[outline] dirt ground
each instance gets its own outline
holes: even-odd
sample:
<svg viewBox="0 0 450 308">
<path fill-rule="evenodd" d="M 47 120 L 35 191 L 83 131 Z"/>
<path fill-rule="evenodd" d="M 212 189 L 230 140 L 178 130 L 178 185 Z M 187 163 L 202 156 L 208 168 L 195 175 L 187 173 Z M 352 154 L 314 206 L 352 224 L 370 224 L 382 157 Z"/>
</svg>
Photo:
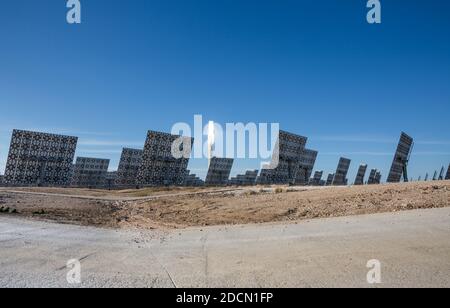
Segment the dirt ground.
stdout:
<svg viewBox="0 0 450 308">
<path fill-rule="evenodd" d="M 257 223 L 297 221 L 328 217 L 345 216 L 419 209 L 449 207 L 450 203 L 450 181 L 351 187 L 299 188 L 278 187 L 273 188 L 256 187 L 233 191 L 210 194 L 174 196 L 165 196 L 169 193 L 176 194 L 187 190 L 165 190 L 162 197 L 151 200 L 129 201 L 120 200 L 119 196 L 124 196 L 123 192 L 96 191 L 93 196 L 118 196 L 118 200 L 92 200 L 50 195 L 33 195 L 0 191 L 0 215 L 16 215 L 34 219 L 47 220 L 63 223 L 113 228 L 163 229 L 196 226 L 227 225 Z M 129 190 L 124 195 L 140 196 L 145 195 L 161 194 L 160 190 L 143 192 Z M 22 189 L 26 191 L 53 193 L 61 194 L 61 191 L 50 189 Z M 86 191 L 74 190 L 73 195 L 86 195 Z M 65 190 L 66 195 L 71 191 Z"/>
<path fill-rule="evenodd" d="M 48 188 L 11 188 L 11 190 L 17 191 L 32 192 L 78 196 L 105 197 L 130 198 L 136 198 L 163 195 L 173 193 L 184 193 L 197 192 L 202 190 L 202 188 L 186 187 L 171 187 L 151 188 L 147 188 L 136 190 L 137 189 L 114 190 L 93 189 L 73 188 L 64 188 L 50 187 Z"/>
</svg>

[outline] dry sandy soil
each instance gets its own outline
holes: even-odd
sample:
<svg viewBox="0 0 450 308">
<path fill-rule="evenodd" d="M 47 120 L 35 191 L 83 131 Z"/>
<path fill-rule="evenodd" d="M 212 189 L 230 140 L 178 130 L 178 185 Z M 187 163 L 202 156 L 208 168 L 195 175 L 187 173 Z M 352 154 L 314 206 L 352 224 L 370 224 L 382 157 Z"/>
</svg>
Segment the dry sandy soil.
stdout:
<svg viewBox="0 0 450 308">
<path fill-rule="evenodd" d="M 182 192 L 196 192 L 200 190 L 153 190 L 112 192 L 102 191 L 40 189 L 21 189 L 30 192 L 51 193 L 47 195 L 24 194 L 15 192 L 0 191 L 0 215 L 12 215 L 64 223 L 112 228 L 137 228 L 148 229 L 181 228 L 193 226 L 228 225 L 239 224 L 296 221 L 327 217 L 333 217 L 419 209 L 450 207 L 450 181 L 352 187 L 332 187 L 308 189 L 283 187 L 271 188 L 256 187 L 233 191 L 213 194 L 166 196 L 171 193 L 178 194 Z M 65 197 L 64 194 L 103 197 L 117 197 L 117 200 L 94 200 Z M 147 196 L 149 195 L 160 196 L 152 200 L 124 201 L 121 196 Z M 58 196 L 50 194 L 58 192 Z"/>
<path fill-rule="evenodd" d="M 146 188 L 137 190 L 136 189 L 118 190 L 89 189 L 77 188 L 56 188 L 50 187 L 48 188 L 12 188 L 12 190 L 17 191 L 29 192 L 44 193 L 65 195 L 78 196 L 105 197 L 114 197 L 118 199 L 123 198 L 137 198 L 170 194 L 181 193 L 189 193 L 198 192 L 203 190 L 203 188 L 179 187 Z M 217 191 L 224 188 L 216 188 Z M 209 190 L 214 190 L 214 188 L 210 188 Z"/>
</svg>

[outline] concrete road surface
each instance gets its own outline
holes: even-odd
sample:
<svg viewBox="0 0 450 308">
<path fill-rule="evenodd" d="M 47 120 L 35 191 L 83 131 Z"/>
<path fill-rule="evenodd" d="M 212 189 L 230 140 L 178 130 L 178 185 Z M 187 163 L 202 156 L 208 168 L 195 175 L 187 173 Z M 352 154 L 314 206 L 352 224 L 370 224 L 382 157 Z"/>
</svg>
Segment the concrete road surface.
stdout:
<svg viewBox="0 0 450 308">
<path fill-rule="evenodd" d="M 117 231 L 30 221 L 0 215 L 0 287 L 374 287 L 450 287 L 450 208 L 342 218 L 321 219 L 295 224 L 251 225 L 247 226 L 199 228 L 165 233 L 158 231 Z M 68 284 L 66 263 L 70 259 L 79 259 L 81 264 L 81 285 Z M 367 261 L 377 259 L 381 264 L 381 285 L 371 285 L 367 284 Z"/>
</svg>

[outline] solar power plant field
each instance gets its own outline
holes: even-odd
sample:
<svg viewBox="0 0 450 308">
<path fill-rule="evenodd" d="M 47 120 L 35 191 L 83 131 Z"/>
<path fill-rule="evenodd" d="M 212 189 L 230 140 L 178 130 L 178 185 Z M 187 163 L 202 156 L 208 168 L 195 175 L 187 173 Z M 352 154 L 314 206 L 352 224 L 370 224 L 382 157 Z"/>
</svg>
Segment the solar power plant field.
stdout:
<svg viewBox="0 0 450 308">
<path fill-rule="evenodd" d="M 368 166 L 364 164 L 365 165 L 360 165 L 360 167 L 359 167 L 355 181 L 354 185 L 363 185 L 364 183 L 364 179 Z"/>
<path fill-rule="evenodd" d="M 412 148 L 413 144 L 413 138 L 402 132 L 400 139 L 394 158 L 389 174 L 387 181 L 389 183 L 399 183 L 406 168 Z M 407 178 L 404 180 L 408 181 Z"/>
<path fill-rule="evenodd" d="M 187 137 L 183 137 L 160 132 L 150 131 L 149 130 L 143 151 L 142 162 L 139 168 L 137 180 L 137 184 L 143 186 L 167 186 L 174 185 L 176 186 L 183 185 L 185 178 L 192 146 L 194 139 Z M 174 157 L 172 151 L 172 145 L 178 141 L 182 141 L 183 143 L 180 142 L 180 151 L 184 153 L 183 158 Z M 190 147 L 183 146 L 190 143 Z"/>
<path fill-rule="evenodd" d="M 117 187 L 132 187 L 136 186 L 137 182 L 137 177 L 139 168 L 142 163 L 143 150 L 136 149 L 124 148 L 122 152 L 118 168 L 116 183 Z"/>
<path fill-rule="evenodd" d="M 210 163 L 208 171 L 205 182 L 205 185 L 212 186 L 216 185 L 217 186 L 227 185 L 230 175 L 234 160 L 233 159 L 221 158 L 213 157 L 210 161 Z"/>
<path fill-rule="evenodd" d="M 70 177 L 72 164 L 74 157 L 78 138 L 74 137 L 44 133 L 19 130 L 13 130 L 9 153 L 7 160 L 4 183 L 10 186 L 66 186 L 70 184 Z"/>
<path fill-rule="evenodd" d="M 75 187 L 86 188 L 98 188 L 105 187 L 107 174 L 110 161 L 109 159 L 88 158 L 84 157 L 77 157 L 76 161 L 71 185 Z"/>
<path fill-rule="evenodd" d="M 301 155 L 297 169 L 296 179 L 295 180 L 295 184 L 300 185 L 307 185 L 311 177 L 318 154 L 318 152 L 313 150 L 305 149 Z"/>
<path fill-rule="evenodd" d="M 334 176 L 333 183 L 334 186 L 339 186 L 346 185 L 346 180 L 349 169 L 350 168 L 351 160 L 346 158 L 341 158 L 338 165 L 336 172 Z"/>
<path fill-rule="evenodd" d="M 279 135 L 273 155 L 271 169 L 266 171 L 262 170 L 260 177 L 262 178 L 258 180 L 259 183 L 274 184 L 288 184 L 295 181 L 299 164 L 307 141 L 306 137 L 301 136 L 280 130 Z"/>
</svg>

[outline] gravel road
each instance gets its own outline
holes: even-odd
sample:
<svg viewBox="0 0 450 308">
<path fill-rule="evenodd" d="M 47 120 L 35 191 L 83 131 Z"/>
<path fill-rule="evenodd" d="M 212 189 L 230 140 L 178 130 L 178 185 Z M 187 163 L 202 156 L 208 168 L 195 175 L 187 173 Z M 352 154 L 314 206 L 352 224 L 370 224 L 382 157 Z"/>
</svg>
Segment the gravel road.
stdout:
<svg viewBox="0 0 450 308">
<path fill-rule="evenodd" d="M 0 287 L 374 287 L 366 282 L 368 260 L 376 259 L 381 262 L 382 283 L 376 287 L 450 287 L 450 208 L 434 209 L 314 220 L 293 224 L 277 224 L 198 228 L 167 231 L 133 231 L 104 229 L 31 221 L 10 216 L 0 216 Z M 67 283 L 67 260 L 76 258 L 81 262 L 81 285 L 71 285 Z"/>
</svg>

